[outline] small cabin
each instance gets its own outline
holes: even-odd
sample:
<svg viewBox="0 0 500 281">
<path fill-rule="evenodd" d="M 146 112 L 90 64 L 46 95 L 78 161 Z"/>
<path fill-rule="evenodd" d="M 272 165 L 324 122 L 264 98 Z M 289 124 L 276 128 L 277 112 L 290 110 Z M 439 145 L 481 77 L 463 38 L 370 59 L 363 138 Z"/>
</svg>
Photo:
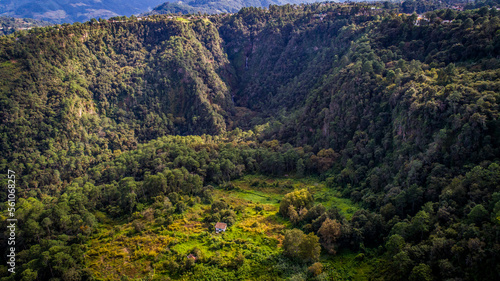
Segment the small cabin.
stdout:
<svg viewBox="0 0 500 281">
<path fill-rule="evenodd" d="M 189 259 L 191 259 L 195 261 L 197 260 L 197 257 L 195 255 L 191 254 L 190 254 L 186 257 Z"/>
<path fill-rule="evenodd" d="M 215 226 L 215 229 L 216 233 L 225 232 L 227 228 L 227 224 L 226 223 L 218 222 L 217 222 Z"/>
</svg>

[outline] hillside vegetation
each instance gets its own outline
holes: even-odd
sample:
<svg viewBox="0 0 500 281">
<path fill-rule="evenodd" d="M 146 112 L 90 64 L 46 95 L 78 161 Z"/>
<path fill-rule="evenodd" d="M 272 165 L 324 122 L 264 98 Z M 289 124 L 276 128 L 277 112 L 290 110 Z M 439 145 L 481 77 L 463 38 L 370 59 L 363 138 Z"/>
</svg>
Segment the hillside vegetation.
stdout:
<svg viewBox="0 0 500 281">
<path fill-rule="evenodd" d="M 5 265 L 0 265 L 1 280 L 113 280 L 120 279 L 177 280 L 267 280 L 495 280 L 499 279 L 500 177 L 500 60 L 500 13 L 495 9 L 431 11 L 422 16 L 398 13 L 380 4 L 322 4 L 273 6 L 268 9 L 244 8 L 234 15 L 133 17 L 40 28 L 0 37 L 0 167 L 16 171 L 18 234 L 18 266 L 16 275 L 9 275 Z M 215 222 L 227 222 L 229 231 L 219 235 L 214 232 Z M 0 201 L 6 211 L 7 191 L 1 191 Z"/>
<path fill-rule="evenodd" d="M 198 0 L 190 0 L 186 1 L 169 1 L 157 6 L 150 11 L 143 13 L 143 15 L 173 14 L 189 14 L 204 13 L 208 14 L 227 13 L 233 13 L 237 12 L 244 7 L 257 7 L 266 8 L 270 5 L 298 4 L 303 3 L 309 3 L 320 2 L 315 0 L 306 0 L 302 1 L 296 0 L 218 0 L 214 1 Z"/>
</svg>

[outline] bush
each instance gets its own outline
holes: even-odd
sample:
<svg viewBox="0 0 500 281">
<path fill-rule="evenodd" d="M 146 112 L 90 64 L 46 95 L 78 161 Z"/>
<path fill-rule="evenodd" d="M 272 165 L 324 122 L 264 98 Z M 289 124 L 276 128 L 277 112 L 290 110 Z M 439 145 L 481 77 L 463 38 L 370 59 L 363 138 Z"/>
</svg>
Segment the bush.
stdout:
<svg viewBox="0 0 500 281">
<path fill-rule="evenodd" d="M 299 261 L 306 262 L 318 261 L 321 249 L 321 247 L 319 243 L 319 239 L 314 233 L 310 233 L 306 235 L 299 229 L 292 229 L 285 232 L 285 238 L 283 243 L 284 255 Z"/>
<path fill-rule="evenodd" d="M 317 276 L 322 273 L 323 269 L 323 265 L 319 262 L 317 262 L 315 263 L 309 267 L 308 266 L 308 270 L 313 276 Z"/>
<path fill-rule="evenodd" d="M 165 218 L 161 217 L 157 217 L 155 221 L 157 225 L 163 225 L 165 222 Z"/>
<path fill-rule="evenodd" d="M 142 221 L 135 220 L 132 224 L 132 227 L 133 225 L 135 231 L 137 232 L 141 232 L 143 231 L 145 227 L 144 223 L 140 222 Z"/>
<path fill-rule="evenodd" d="M 185 203 L 184 202 L 180 202 L 176 204 L 176 213 L 181 214 L 187 209 L 185 208 L 187 208 Z"/>
<path fill-rule="evenodd" d="M 281 200 L 279 211 L 281 215 L 285 217 L 289 217 L 289 206 L 292 205 L 297 210 L 304 208 L 308 209 L 312 207 L 313 201 L 312 196 L 306 188 L 301 190 L 297 190 L 286 194 L 282 201 Z"/>
<path fill-rule="evenodd" d="M 261 184 L 259 180 L 254 180 L 250 185 L 250 186 L 255 187 L 259 187 Z"/>
</svg>

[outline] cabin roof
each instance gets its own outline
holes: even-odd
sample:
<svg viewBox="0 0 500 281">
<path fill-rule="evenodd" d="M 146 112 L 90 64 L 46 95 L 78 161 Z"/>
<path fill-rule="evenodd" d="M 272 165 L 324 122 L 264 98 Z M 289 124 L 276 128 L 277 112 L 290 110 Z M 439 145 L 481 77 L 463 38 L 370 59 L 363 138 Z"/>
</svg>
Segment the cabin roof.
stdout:
<svg viewBox="0 0 500 281">
<path fill-rule="evenodd" d="M 223 229 L 227 228 L 227 224 L 226 223 L 218 222 L 217 222 L 215 226 L 216 229 Z"/>
</svg>

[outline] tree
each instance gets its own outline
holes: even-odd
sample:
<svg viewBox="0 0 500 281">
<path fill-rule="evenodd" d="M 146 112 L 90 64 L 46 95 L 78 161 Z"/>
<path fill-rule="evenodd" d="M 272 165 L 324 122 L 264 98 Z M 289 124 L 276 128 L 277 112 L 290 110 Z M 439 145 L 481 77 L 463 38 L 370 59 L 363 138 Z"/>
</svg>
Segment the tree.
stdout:
<svg viewBox="0 0 500 281">
<path fill-rule="evenodd" d="M 333 149 L 329 148 L 330 149 L 323 149 L 318 152 L 316 156 L 314 155 L 310 157 L 311 161 L 316 167 L 319 173 L 322 173 L 326 171 L 331 168 L 334 162 L 335 162 L 339 155 Z"/>
<path fill-rule="evenodd" d="M 45 229 L 46 227 L 47 233 L 51 234 L 51 230 L 50 230 L 53 223 L 52 222 L 50 218 L 48 217 L 47 217 L 42 220 L 42 225 Z"/>
<path fill-rule="evenodd" d="M 299 219 L 299 216 L 294 206 L 293 205 L 289 205 L 288 210 L 288 216 L 289 218 L 292 223 L 297 223 Z"/>
<path fill-rule="evenodd" d="M 473 27 L 474 23 L 473 19 L 469 18 L 467 18 L 462 24 L 462 28 L 464 29 L 468 29 Z"/>
<path fill-rule="evenodd" d="M 318 237 L 312 232 L 306 235 L 305 235 L 302 242 L 299 246 L 300 250 L 300 257 L 303 261 L 307 262 L 311 262 L 318 261 L 320 255 L 321 247 L 319 243 L 319 237 Z"/>
<path fill-rule="evenodd" d="M 240 251 L 234 258 L 232 262 L 231 261 L 231 266 L 235 269 L 237 269 L 243 265 L 245 260 L 245 258 L 244 256 Z"/>
<path fill-rule="evenodd" d="M 366 73 L 372 74 L 374 70 L 373 67 L 372 62 L 370 61 L 366 61 L 363 63 L 362 70 L 365 74 Z"/>
<path fill-rule="evenodd" d="M 489 213 L 480 203 L 473 208 L 472 209 L 468 215 L 468 217 L 469 221 L 476 224 L 476 225 L 480 225 L 483 221 L 487 221 L 489 218 Z"/>
<path fill-rule="evenodd" d="M 21 277 L 21 281 L 32 281 L 37 280 L 38 275 L 37 271 L 34 271 L 28 268 L 29 269 L 24 270 L 21 274 L 22 278 Z"/>
<path fill-rule="evenodd" d="M 176 213 L 182 214 L 186 209 L 187 208 L 185 203 L 181 201 L 182 202 L 179 202 L 175 205 Z"/>
<path fill-rule="evenodd" d="M 401 251 L 393 257 L 391 266 L 393 271 L 395 275 L 400 277 L 403 276 L 407 276 L 407 275 L 410 271 L 413 265 L 413 262 L 406 251 Z"/>
<path fill-rule="evenodd" d="M 323 223 L 318 231 L 318 234 L 321 238 L 321 243 L 324 248 L 331 254 L 335 254 L 336 252 L 334 248 L 334 244 L 336 240 L 340 237 L 341 233 L 341 224 L 336 220 L 332 220 L 328 217 Z"/>
<path fill-rule="evenodd" d="M 298 161 L 297 159 L 296 169 L 296 173 L 298 177 L 303 177 L 305 172 L 305 164 L 303 159 L 301 157 Z"/>
<path fill-rule="evenodd" d="M 216 213 L 222 210 L 230 208 L 229 207 L 229 206 L 226 202 L 219 200 L 215 201 L 214 201 L 211 206 L 211 211 L 212 213 Z"/>
<path fill-rule="evenodd" d="M 428 265 L 421 263 L 419 265 L 415 266 L 412 270 L 409 280 L 412 281 L 431 281 L 433 280 L 432 276 L 432 272 L 431 268 Z"/>
<path fill-rule="evenodd" d="M 423 235 L 427 232 L 429 231 L 429 227 L 430 217 L 428 213 L 422 210 L 417 213 L 412 219 L 411 223 L 411 227 L 413 231 L 413 235 L 421 234 L 420 235 L 419 239 L 423 239 Z"/>
<path fill-rule="evenodd" d="M 284 255 L 297 260 L 304 262 L 311 262 L 319 260 L 319 257 L 321 249 L 319 242 L 319 238 L 313 233 L 306 235 L 299 229 L 292 229 L 285 232 L 285 238 L 283 244 L 284 251 Z"/>
<path fill-rule="evenodd" d="M 323 265 L 319 262 L 316 262 L 309 267 L 308 266 L 308 271 L 314 276 L 316 276 L 322 273 L 323 269 Z"/>
<path fill-rule="evenodd" d="M 313 200 L 312 196 L 306 188 L 301 190 L 297 190 L 289 193 L 285 195 L 285 196 L 281 202 L 279 211 L 281 215 L 285 217 L 289 217 L 289 206 L 292 205 L 299 210 L 303 208 L 309 208 L 312 206 Z"/>
<path fill-rule="evenodd" d="M 293 229 L 285 232 L 285 235 L 283 243 L 284 255 L 289 257 L 292 258 L 299 258 L 300 254 L 300 247 L 299 247 L 302 242 L 304 237 L 304 233 L 301 230 L 297 229 Z"/>
<path fill-rule="evenodd" d="M 390 236 L 387 242 L 386 243 L 386 248 L 388 252 L 392 255 L 395 255 L 400 252 L 403 248 L 405 244 L 404 238 L 401 236 L 397 234 L 393 234 L 395 235 Z"/>
</svg>

